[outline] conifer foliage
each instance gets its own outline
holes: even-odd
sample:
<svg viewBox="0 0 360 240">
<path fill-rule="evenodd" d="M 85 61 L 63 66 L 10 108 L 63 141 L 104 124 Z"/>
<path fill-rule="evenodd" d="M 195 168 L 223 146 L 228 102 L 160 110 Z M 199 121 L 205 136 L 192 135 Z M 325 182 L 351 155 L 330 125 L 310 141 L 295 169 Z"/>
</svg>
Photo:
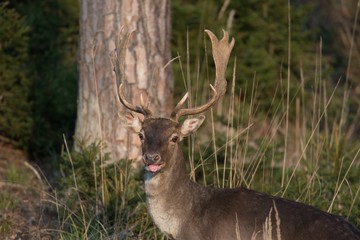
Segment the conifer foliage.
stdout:
<svg viewBox="0 0 360 240">
<path fill-rule="evenodd" d="M 20 145 L 25 146 L 30 137 L 32 128 L 31 105 L 28 100 L 30 88 L 30 78 L 27 66 L 28 56 L 27 52 L 28 44 L 28 38 L 29 28 L 25 25 L 24 20 L 17 11 L 8 7 L 8 3 L 1 3 L 0 6 L 0 135 L 16 142 Z"/>
</svg>

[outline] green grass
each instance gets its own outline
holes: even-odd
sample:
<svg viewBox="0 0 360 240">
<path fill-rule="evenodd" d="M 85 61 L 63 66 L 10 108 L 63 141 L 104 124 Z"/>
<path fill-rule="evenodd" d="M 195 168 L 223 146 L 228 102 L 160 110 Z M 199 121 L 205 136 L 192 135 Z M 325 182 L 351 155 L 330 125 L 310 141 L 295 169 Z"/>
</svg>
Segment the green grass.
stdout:
<svg viewBox="0 0 360 240">
<path fill-rule="evenodd" d="M 4 192 L 0 192 L 0 211 L 11 211 L 15 209 L 19 206 L 19 200 L 15 198 L 15 197 L 8 193 Z"/>
<path fill-rule="evenodd" d="M 6 176 L 6 180 L 11 183 L 23 184 L 27 183 L 30 179 L 30 178 L 29 174 L 13 165 L 10 165 L 9 169 L 7 171 Z"/>
<path fill-rule="evenodd" d="M 10 233 L 14 226 L 14 225 L 10 220 L 6 219 L 0 219 L 0 234 L 5 234 Z"/>
</svg>

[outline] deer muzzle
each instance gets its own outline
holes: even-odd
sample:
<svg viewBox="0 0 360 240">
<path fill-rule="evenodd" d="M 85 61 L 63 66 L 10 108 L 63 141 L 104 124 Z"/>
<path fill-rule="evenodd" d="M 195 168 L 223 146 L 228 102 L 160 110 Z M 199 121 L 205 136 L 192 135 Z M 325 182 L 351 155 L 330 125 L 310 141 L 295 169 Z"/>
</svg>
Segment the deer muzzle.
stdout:
<svg viewBox="0 0 360 240">
<path fill-rule="evenodd" d="M 161 169 L 161 158 L 160 154 L 156 153 L 146 153 L 143 155 L 143 159 L 145 166 L 146 170 L 153 173 L 159 172 Z"/>
</svg>

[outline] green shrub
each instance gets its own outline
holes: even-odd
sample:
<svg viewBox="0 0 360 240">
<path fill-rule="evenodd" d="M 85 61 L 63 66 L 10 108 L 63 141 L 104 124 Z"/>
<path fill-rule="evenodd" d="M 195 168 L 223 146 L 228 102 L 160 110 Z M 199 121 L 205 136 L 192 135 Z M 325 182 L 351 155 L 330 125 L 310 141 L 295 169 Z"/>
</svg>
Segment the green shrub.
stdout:
<svg viewBox="0 0 360 240">
<path fill-rule="evenodd" d="M 64 133 L 70 140 L 74 132 L 76 116 L 77 102 L 76 104 L 78 79 L 77 64 L 77 50 L 79 35 L 79 2 L 68 0 L 49 0 L 47 1 L 29 1 L 21 7 L 21 12 L 26 15 L 27 24 L 31 27 L 29 51 L 31 55 L 31 67 L 34 72 L 34 77 L 30 96 L 33 102 L 34 125 L 30 145 L 30 150 L 35 156 L 39 157 L 42 161 L 46 161 L 46 157 L 52 152 L 59 154 L 63 140 Z"/>
<path fill-rule="evenodd" d="M 33 123 L 31 105 L 29 101 L 30 86 L 30 82 L 28 63 L 28 56 L 29 28 L 25 25 L 24 20 L 14 9 L 9 8 L 7 3 L 1 3 L 0 6 L 0 134 L 15 141 L 22 147 L 26 147 L 30 138 Z"/>
<path fill-rule="evenodd" d="M 105 164 L 110 160 L 109 154 L 103 153 L 103 146 L 99 143 L 84 144 L 87 141 L 81 141 L 76 144 L 80 148 L 70 154 L 64 154 L 61 167 L 62 175 L 59 185 L 60 187 L 59 212 L 64 232 L 60 234 L 61 239 L 112 239 L 111 236 L 117 236 L 117 239 L 133 239 L 144 238 L 151 239 L 157 234 L 157 230 L 152 223 L 147 213 L 145 202 L 145 197 L 142 185 L 134 176 L 130 170 L 130 161 L 122 160 L 109 165 Z"/>
<path fill-rule="evenodd" d="M 23 20 L 29 30 L 27 34 L 28 62 L 26 69 L 31 72 L 31 88 L 29 97 L 32 104 L 32 122 L 31 137 L 28 143 L 31 154 L 38 160 L 46 164 L 50 163 L 54 165 L 53 155 L 59 155 L 63 139 L 63 134 L 70 138 L 73 136 L 76 117 L 76 103 L 78 79 L 77 64 L 77 50 L 79 35 L 79 1 L 65 0 L 53 0 L 43 1 L 39 0 L 29 1 L 21 1 L 13 0 L 8 5 L 17 10 L 24 17 Z"/>
</svg>

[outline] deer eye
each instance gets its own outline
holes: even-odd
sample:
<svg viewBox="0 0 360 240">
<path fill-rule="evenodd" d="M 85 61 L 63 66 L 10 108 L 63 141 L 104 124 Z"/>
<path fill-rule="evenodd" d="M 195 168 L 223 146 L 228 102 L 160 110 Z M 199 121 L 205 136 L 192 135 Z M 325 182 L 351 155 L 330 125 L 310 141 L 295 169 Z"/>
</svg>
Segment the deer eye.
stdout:
<svg viewBox="0 0 360 240">
<path fill-rule="evenodd" d="M 143 141 L 144 139 L 144 135 L 141 133 L 138 134 L 140 140 Z"/>
<path fill-rule="evenodd" d="M 179 138 L 177 135 L 175 135 L 171 137 L 171 142 L 176 143 L 178 142 Z"/>
</svg>

